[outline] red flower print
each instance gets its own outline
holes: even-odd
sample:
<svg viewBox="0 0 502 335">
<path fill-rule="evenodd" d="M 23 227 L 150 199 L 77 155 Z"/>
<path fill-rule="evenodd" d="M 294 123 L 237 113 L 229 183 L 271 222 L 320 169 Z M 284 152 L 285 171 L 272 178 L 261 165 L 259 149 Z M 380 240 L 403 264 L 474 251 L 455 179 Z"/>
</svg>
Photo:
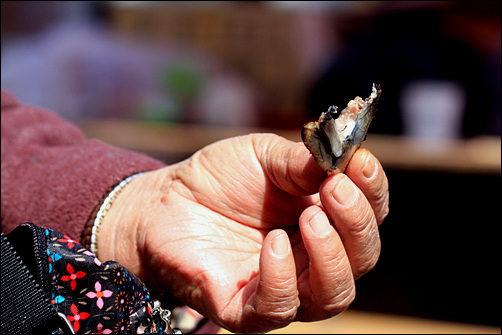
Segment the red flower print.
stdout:
<svg viewBox="0 0 502 335">
<path fill-rule="evenodd" d="M 66 281 L 71 281 L 70 283 L 72 291 L 73 290 L 75 290 L 76 286 L 76 279 L 79 278 L 83 278 L 86 274 L 86 273 L 82 271 L 78 271 L 75 273 L 74 274 L 74 269 L 70 263 L 68 263 L 67 266 L 67 270 L 69 274 L 70 275 L 65 275 L 61 277 L 61 280 Z"/>
<path fill-rule="evenodd" d="M 79 313 L 78 310 L 77 306 L 75 304 L 71 304 L 71 313 L 74 315 L 67 315 L 67 319 L 71 322 L 73 322 L 72 325 L 76 333 L 77 332 L 78 332 L 80 328 L 80 320 L 82 320 L 87 319 L 90 315 L 89 313 L 83 312 Z"/>
<path fill-rule="evenodd" d="M 78 242 L 74 240 L 70 237 L 66 235 L 63 236 L 66 238 L 62 239 L 59 239 L 56 241 L 60 242 L 67 243 L 69 248 L 72 249 L 74 247 L 75 243 L 78 244 L 79 244 Z"/>
</svg>

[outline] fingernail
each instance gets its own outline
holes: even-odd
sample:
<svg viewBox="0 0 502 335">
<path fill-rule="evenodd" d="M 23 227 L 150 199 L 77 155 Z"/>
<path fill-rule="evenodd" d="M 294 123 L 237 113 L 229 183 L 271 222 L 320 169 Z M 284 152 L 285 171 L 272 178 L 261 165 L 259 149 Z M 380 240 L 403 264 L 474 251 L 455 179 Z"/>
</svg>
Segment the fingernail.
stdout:
<svg viewBox="0 0 502 335">
<path fill-rule="evenodd" d="M 277 236 L 272 240 L 272 249 L 275 254 L 279 256 L 284 256 L 282 255 L 288 254 L 287 253 L 289 249 L 289 245 L 288 238 L 283 234 L 281 234 Z"/>
<path fill-rule="evenodd" d="M 333 195 L 334 199 L 342 206 L 348 206 L 354 201 L 356 197 L 356 193 L 351 181 L 345 176 L 343 176 L 336 186 Z"/>
<path fill-rule="evenodd" d="M 365 177 L 369 179 L 370 178 L 373 176 L 376 170 L 376 162 L 372 155 L 369 154 L 364 166 L 362 172 Z"/>
<path fill-rule="evenodd" d="M 331 230 L 331 226 L 329 222 L 326 217 L 322 215 L 322 211 L 319 211 L 310 219 L 309 224 L 312 230 L 316 236 L 322 237 L 327 235 Z"/>
</svg>

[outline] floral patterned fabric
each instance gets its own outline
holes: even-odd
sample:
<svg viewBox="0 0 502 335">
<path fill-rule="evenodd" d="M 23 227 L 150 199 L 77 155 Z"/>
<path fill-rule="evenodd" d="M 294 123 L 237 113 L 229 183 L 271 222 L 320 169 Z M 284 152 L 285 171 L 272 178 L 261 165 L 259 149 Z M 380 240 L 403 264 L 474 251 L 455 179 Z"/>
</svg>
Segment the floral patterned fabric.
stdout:
<svg viewBox="0 0 502 335">
<path fill-rule="evenodd" d="M 65 315 L 77 333 L 88 334 L 136 333 L 163 333 L 169 325 L 154 313 L 156 309 L 149 292 L 143 283 L 125 268 L 116 262 L 101 263 L 90 251 L 68 236 L 45 227 L 43 227 L 47 244 L 47 252 L 49 286 L 51 290 L 51 302 L 57 310 Z"/>
</svg>

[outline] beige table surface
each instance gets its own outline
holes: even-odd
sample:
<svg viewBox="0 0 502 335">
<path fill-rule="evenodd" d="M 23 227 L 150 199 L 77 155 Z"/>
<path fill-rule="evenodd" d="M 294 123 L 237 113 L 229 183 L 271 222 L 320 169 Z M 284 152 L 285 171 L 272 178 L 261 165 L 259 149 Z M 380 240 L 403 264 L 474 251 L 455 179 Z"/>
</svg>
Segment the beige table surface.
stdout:
<svg viewBox="0 0 502 335">
<path fill-rule="evenodd" d="M 307 323 L 295 322 L 284 328 L 273 331 L 268 334 L 427 334 L 501 334 L 501 327 L 458 323 L 393 315 L 356 311 L 350 309 L 337 316 L 327 320 L 316 322 Z M 232 334 L 223 329 L 218 334 Z"/>
</svg>

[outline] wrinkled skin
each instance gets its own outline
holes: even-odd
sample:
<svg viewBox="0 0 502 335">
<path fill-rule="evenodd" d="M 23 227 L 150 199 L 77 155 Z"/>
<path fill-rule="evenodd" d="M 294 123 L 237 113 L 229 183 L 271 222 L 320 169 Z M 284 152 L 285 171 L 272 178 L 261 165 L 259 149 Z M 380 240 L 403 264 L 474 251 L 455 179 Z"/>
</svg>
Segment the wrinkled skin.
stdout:
<svg viewBox="0 0 502 335">
<path fill-rule="evenodd" d="M 271 134 L 254 134 L 220 141 L 204 148 L 185 161 L 137 177 L 121 193 L 104 219 L 98 238 L 98 255 L 102 261 L 116 259 L 157 290 L 169 292 L 219 325 L 231 331 L 247 333 L 265 332 L 285 326 L 294 321 L 313 321 L 329 318 L 345 310 L 354 299 L 355 291 L 354 281 L 374 267 L 379 256 L 380 244 L 378 229 L 388 212 L 388 189 L 386 176 L 378 160 L 365 149 L 358 150 L 344 173 L 326 177 L 302 143 L 295 143 Z"/>
</svg>

